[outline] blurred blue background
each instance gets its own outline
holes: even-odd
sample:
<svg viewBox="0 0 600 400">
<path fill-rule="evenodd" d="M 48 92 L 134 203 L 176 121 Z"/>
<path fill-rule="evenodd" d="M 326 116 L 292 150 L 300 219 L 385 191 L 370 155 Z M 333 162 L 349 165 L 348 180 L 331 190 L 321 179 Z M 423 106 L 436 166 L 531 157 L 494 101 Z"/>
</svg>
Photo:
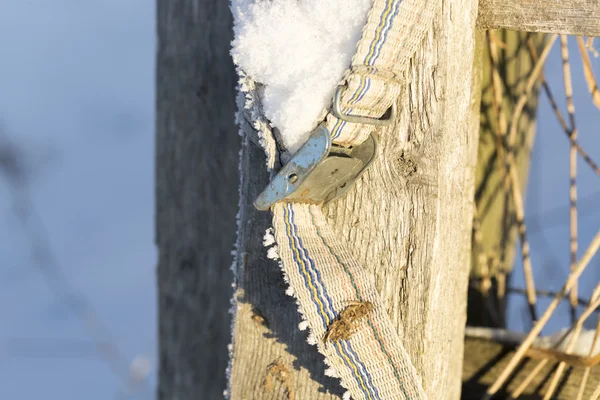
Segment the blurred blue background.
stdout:
<svg viewBox="0 0 600 400">
<path fill-rule="evenodd" d="M 0 399 L 151 399 L 156 382 L 157 355 L 155 279 L 156 251 L 153 241 L 153 204 L 155 7 L 149 0 L 0 0 L 0 150 L 0 165 L 5 168 L 0 181 L 0 379 Z M 527 194 L 527 211 L 537 287 L 558 290 L 568 273 L 569 257 L 568 222 L 568 143 L 543 95 L 539 108 L 538 133 Z M 595 160 L 600 160 L 600 111 L 590 102 L 575 41 L 570 38 L 580 142 Z M 600 179 L 579 159 L 580 255 L 600 226 Z M 555 47 L 546 71 L 560 105 L 565 109 L 559 47 Z M 509 297 L 510 328 L 517 329 L 529 328 L 523 295 Z M 582 281 L 582 295 L 588 295 L 600 276 L 600 261 L 597 256 Z M 545 334 L 567 324 L 568 307 L 562 307 L 560 317 L 552 321 Z M 513 286 L 524 287 L 519 261 Z M 600 59 L 592 58 L 595 74 L 600 77 Z M 111 344 L 96 348 L 94 337 Z M 548 303 L 542 299 L 540 310 Z"/>
<path fill-rule="evenodd" d="M 155 21 L 155 3 L 147 0 L 116 0 L 86 1 L 64 0 L 0 0 L 0 148 L 17 150 L 17 172 L 26 182 L 16 183 L 4 173 L 0 179 L 0 367 L 0 399 L 151 399 L 156 379 L 156 305 L 155 282 L 156 251 L 153 241 L 153 188 Z M 153 366 L 145 382 L 125 383 L 130 363 Z M 123 361 L 117 362 L 112 348 L 97 350 L 91 333 L 119 348 Z M 91 306 L 99 323 L 89 323 Z M 57 268 L 65 272 L 66 285 Z M 113 373 L 113 364 L 122 369 Z"/>
</svg>

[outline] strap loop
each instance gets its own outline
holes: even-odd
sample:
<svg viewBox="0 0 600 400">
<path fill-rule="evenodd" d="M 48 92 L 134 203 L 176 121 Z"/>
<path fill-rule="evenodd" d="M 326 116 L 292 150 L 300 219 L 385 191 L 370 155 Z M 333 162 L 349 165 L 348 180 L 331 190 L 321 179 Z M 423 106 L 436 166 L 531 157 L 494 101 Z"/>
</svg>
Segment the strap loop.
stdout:
<svg viewBox="0 0 600 400">
<path fill-rule="evenodd" d="M 344 113 L 341 108 L 341 97 L 342 91 L 346 88 L 342 85 L 337 87 L 334 97 L 332 108 L 332 114 L 337 118 L 350 123 L 362 124 L 380 126 L 386 126 L 390 125 L 396 120 L 397 108 L 396 102 L 393 102 L 390 108 L 389 116 L 385 119 L 381 118 L 376 118 L 354 115 L 349 115 Z"/>
</svg>

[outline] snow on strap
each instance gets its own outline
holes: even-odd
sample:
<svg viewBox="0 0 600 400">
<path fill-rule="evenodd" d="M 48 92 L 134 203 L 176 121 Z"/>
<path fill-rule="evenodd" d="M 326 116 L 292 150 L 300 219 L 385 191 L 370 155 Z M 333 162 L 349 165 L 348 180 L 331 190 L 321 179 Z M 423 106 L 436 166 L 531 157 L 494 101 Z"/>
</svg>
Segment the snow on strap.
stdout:
<svg viewBox="0 0 600 400">
<path fill-rule="evenodd" d="M 303 144 L 329 107 L 335 90 L 351 63 L 373 2 L 368 0 L 232 0 L 235 39 L 232 44 L 232 54 L 235 64 L 248 75 L 265 86 L 261 98 L 265 116 L 279 129 L 284 146 L 293 153 Z"/>
</svg>

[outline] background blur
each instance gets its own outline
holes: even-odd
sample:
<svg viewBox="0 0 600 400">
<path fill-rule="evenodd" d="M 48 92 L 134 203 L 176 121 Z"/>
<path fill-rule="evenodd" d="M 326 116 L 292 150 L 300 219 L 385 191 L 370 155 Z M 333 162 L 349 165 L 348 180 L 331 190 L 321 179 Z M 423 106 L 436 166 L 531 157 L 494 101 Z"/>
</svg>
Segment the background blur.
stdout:
<svg viewBox="0 0 600 400">
<path fill-rule="evenodd" d="M 153 164 L 155 13 L 153 0 L 0 0 L 0 230 L 0 399 L 151 399 L 154 391 L 156 366 L 156 305 L 155 282 L 156 249 L 153 243 Z M 152 368 L 146 384 L 125 384 L 132 361 L 137 374 L 144 374 L 148 361 Z M 91 333 L 121 349 L 122 362 L 108 345 L 97 349 Z M 93 314 L 98 322 L 89 321 Z"/>
<path fill-rule="evenodd" d="M 0 399 L 152 399 L 156 380 L 157 353 L 155 279 L 156 251 L 153 241 L 153 206 L 155 6 L 150 0 L 0 0 Z M 543 95 L 540 102 L 537 137 L 527 195 L 527 215 L 537 287 L 549 290 L 559 289 L 568 273 L 569 257 L 568 222 L 568 142 Z M 576 42 L 570 42 L 580 143 L 596 161 L 600 160 L 600 111 L 592 105 L 583 76 Z M 600 225 L 600 180 L 581 160 L 579 164 L 580 255 Z M 559 103 L 565 110 L 559 45 L 554 48 L 546 72 Z M 523 295 L 509 297 L 509 321 L 512 329 L 529 329 Z M 581 281 L 581 295 L 586 298 L 600 277 L 600 260 L 597 256 Z M 568 324 L 566 307 L 562 308 L 562 318 L 553 320 L 544 333 L 548 334 Z M 524 287 L 521 266 L 517 265 L 512 287 Z M 591 58 L 596 76 L 600 77 L 600 58 Z"/>
</svg>

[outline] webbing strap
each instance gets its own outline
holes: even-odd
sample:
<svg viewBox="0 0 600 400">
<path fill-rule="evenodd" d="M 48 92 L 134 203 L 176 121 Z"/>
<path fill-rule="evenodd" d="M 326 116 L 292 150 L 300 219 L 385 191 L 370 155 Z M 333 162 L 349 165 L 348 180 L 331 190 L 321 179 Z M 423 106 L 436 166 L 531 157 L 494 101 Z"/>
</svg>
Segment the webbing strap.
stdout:
<svg viewBox="0 0 600 400">
<path fill-rule="evenodd" d="M 397 99 L 411 58 L 431 25 L 434 16 L 441 4 L 441 0 L 374 0 L 368 18 L 346 79 L 346 89 L 341 97 L 342 110 L 345 114 L 381 118 Z M 328 128 L 332 135 L 333 142 L 345 146 L 355 145 L 365 141 L 374 129 L 374 125 L 349 123 L 329 114 L 326 119 Z"/>
<path fill-rule="evenodd" d="M 326 222 L 319 206 L 294 203 L 278 203 L 273 207 L 275 235 L 286 278 L 299 302 L 300 311 L 310 327 L 312 339 L 354 399 L 425 399 L 420 381 L 381 301 L 372 276 L 354 260 L 345 247 L 337 241 L 332 230 Z M 350 305 L 358 303 L 371 303 L 373 307 L 360 322 L 360 328 L 347 339 L 334 341 L 324 340 L 327 331 L 341 311 Z"/>
<path fill-rule="evenodd" d="M 385 400 L 400 399 L 427 399 L 421 381 L 381 301 L 372 276 L 354 260 L 346 248 L 337 241 L 318 206 L 295 203 L 277 203 L 272 208 L 274 229 L 283 271 L 298 302 L 300 311 L 311 332 L 311 338 L 353 399 Z M 411 57 L 429 29 L 434 16 L 441 4 L 441 0 L 375 0 L 346 79 L 346 88 L 341 98 L 342 111 L 346 114 L 380 118 L 399 97 L 401 83 Z M 334 143 L 346 146 L 361 144 L 374 129 L 373 125 L 346 122 L 330 114 L 325 119 Z M 362 314 L 353 321 L 358 327 L 349 334 L 329 338 L 335 325 L 339 326 L 342 313 L 353 304 L 363 305 Z M 267 155 L 273 159 L 273 146 Z"/>
</svg>

